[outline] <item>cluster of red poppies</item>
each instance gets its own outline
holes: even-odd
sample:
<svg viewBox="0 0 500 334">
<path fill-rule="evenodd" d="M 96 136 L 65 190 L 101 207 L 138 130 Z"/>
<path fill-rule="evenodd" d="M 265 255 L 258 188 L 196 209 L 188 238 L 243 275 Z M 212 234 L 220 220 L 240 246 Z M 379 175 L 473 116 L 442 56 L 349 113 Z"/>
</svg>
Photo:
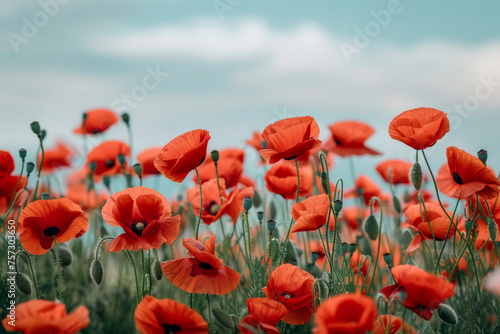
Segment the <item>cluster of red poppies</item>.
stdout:
<svg viewBox="0 0 500 334">
<path fill-rule="evenodd" d="M 460 306 L 453 295 L 472 289 L 480 294 L 486 289 L 492 297 L 500 294 L 497 264 L 500 260 L 497 247 L 500 218 L 500 183 L 492 168 L 487 165 L 487 151 L 480 150 L 477 157 L 455 147 L 446 150 L 447 161 L 435 178 L 424 151 L 451 130 L 446 114 L 436 109 L 419 108 L 406 111 L 394 118 L 388 129 L 391 137 L 415 149 L 416 161 L 384 160 L 375 169 L 386 184 L 387 193 L 371 178 L 365 175 L 354 176 L 353 188 L 344 190 L 344 179 L 331 177 L 334 156 L 351 159 L 355 156 L 382 154 L 364 145 L 375 130 L 363 122 L 347 121 L 330 125 L 331 136 L 323 143 L 319 138 L 320 128 L 311 116 L 280 119 L 246 142 L 260 153 L 265 189 L 244 173 L 245 151 L 229 148 L 207 154 L 210 136 L 207 130 L 192 130 L 173 139 L 163 147 L 148 148 L 137 156 L 137 164 L 130 166 L 131 145 L 116 140 L 104 141 L 87 153 L 85 166 L 68 176 L 66 190 L 51 188 L 50 176 L 71 164 L 72 149 L 61 143 L 51 150 L 43 150 L 43 135 L 37 122 L 31 127 L 40 140 L 40 152 L 36 169 L 27 163 L 24 177 L 26 151 L 21 150 L 22 168 L 20 176 L 13 176 L 14 160 L 8 152 L 0 151 L 0 210 L 4 222 L 10 219 L 17 221 L 19 258 L 54 251 L 58 278 L 56 284 L 57 302 L 41 299 L 33 267 L 29 277 L 19 271 L 16 276 L 19 290 L 31 295 L 34 286 L 37 298 L 18 304 L 15 327 L 6 316 L 2 323 L 6 330 L 28 333 L 74 333 L 89 326 L 89 313 L 83 305 L 67 315 L 64 303 L 62 252 L 72 252 L 57 246 L 90 233 L 88 241 L 97 251 L 88 259 L 92 280 L 100 286 L 106 271 L 99 255 L 104 244 L 110 252 L 124 253 L 134 269 L 136 294 L 135 323 L 140 333 L 201 333 L 238 330 L 242 333 L 312 332 L 317 333 L 413 333 L 430 330 L 449 332 L 469 318 L 449 305 Z M 75 132 L 85 137 L 103 133 L 119 119 L 112 110 L 98 109 L 86 113 Z M 142 185 L 143 177 L 163 177 L 177 183 L 184 182 L 192 171 L 195 185 L 170 202 L 158 191 Z M 152 277 L 168 279 L 168 291 L 183 290 L 183 299 L 152 297 L 156 292 L 163 296 L 161 283 L 153 285 Z M 479 316 L 488 327 L 492 311 L 486 307 Z M 28 181 L 33 172 L 38 173 L 35 189 L 28 188 Z M 457 199 L 452 211 L 441 195 Z M 130 132 L 130 117 L 125 113 L 122 117 Z M 217 307 L 210 307 L 210 296 L 216 299 Z M 101 235 L 108 231 L 121 231 L 113 236 Z M 425 160 L 426 172 L 418 162 Z M 224 233 L 229 224 L 233 233 Z M 38 188 L 41 175 L 47 175 Z M 43 298 L 52 299 L 47 290 Z"/>
</svg>

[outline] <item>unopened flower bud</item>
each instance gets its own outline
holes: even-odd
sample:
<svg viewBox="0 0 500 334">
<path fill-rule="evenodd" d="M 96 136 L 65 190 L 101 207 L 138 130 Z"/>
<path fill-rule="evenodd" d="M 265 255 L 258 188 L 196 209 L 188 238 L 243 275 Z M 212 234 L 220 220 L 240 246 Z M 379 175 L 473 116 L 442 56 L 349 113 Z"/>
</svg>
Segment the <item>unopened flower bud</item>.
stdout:
<svg viewBox="0 0 500 334">
<path fill-rule="evenodd" d="M 219 152 L 218 150 L 215 150 L 211 151 L 211 158 L 214 163 L 218 163 L 219 159 Z"/>
<path fill-rule="evenodd" d="M 89 168 L 93 174 L 96 171 L 97 167 L 97 163 L 94 161 L 90 161 L 88 167 L 89 165 Z"/>
<path fill-rule="evenodd" d="M 125 164 L 126 158 L 124 154 L 120 154 L 117 156 L 119 163 L 123 166 Z"/>
<path fill-rule="evenodd" d="M 401 203 L 399 199 L 396 195 L 393 195 L 393 204 L 394 208 L 398 214 L 401 214 L 402 212 Z"/>
<path fill-rule="evenodd" d="M 498 233 L 498 227 L 494 219 L 490 218 L 488 220 L 488 228 L 489 234 L 492 240 L 495 241 Z"/>
<path fill-rule="evenodd" d="M 122 119 L 127 126 L 128 126 L 130 121 L 130 117 L 128 113 L 122 113 L 121 116 Z"/>
<path fill-rule="evenodd" d="M 38 137 L 40 134 L 40 132 L 41 130 L 39 122 L 35 121 L 30 124 L 32 132 L 36 134 Z"/>
<path fill-rule="evenodd" d="M 371 240 L 376 240 L 378 236 L 378 230 L 379 228 L 378 223 L 374 215 L 372 213 L 366 220 L 364 224 L 364 228 L 368 236 Z"/>
<path fill-rule="evenodd" d="M 162 279 L 163 275 L 162 269 L 161 268 L 161 264 L 159 260 L 155 260 L 152 266 L 152 268 L 153 274 L 158 281 Z"/>
<path fill-rule="evenodd" d="M 24 274 L 20 272 L 18 272 L 15 276 L 15 283 L 17 287 L 20 292 L 26 295 L 31 295 L 32 291 L 31 284 L 29 278 Z"/>
<path fill-rule="evenodd" d="M 392 255 L 389 253 L 384 253 L 383 256 L 385 262 L 388 266 L 390 269 L 392 266 Z"/>
<path fill-rule="evenodd" d="M 422 171 L 420 164 L 417 162 L 415 162 L 412 167 L 411 170 L 410 175 L 410 179 L 414 187 L 417 191 L 421 189 L 422 183 L 423 174 Z"/>
<path fill-rule="evenodd" d="M 441 319 L 445 322 L 451 325 L 456 325 L 458 322 L 458 317 L 454 309 L 450 306 L 446 304 L 442 303 L 439 307 L 438 310 L 438 314 Z"/>
<path fill-rule="evenodd" d="M 101 261 L 98 259 L 96 259 L 91 262 L 90 269 L 90 275 L 92 280 L 98 285 L 102 284 L 103 274 L 103 267 Z"/>
<path fill-rule="evenodd" d="M 42 141 L 45 139 L 47 133 L 46 130 L 42 129 L 40 132 L 40 137 Z"/>
<path fill-rule="evenodd" d="M 320 173 L 320 177 L 321 183 L 322 188 L 325 193 L 325 194 L 329 194 L 330 190 L 328 176 L 326 171 L 324 171 Z"/>
<path fill-rule="evenodd" d="M 111 177 L 109 175 L 105 175 L 103 178 L 103 182 L 106 187 L 108 188 L 110 187 Z"/>
<path fill-rule="evenodd" d="M 233 320 L 230 315 L 219 308 L 213 308 L 211 311 L 214 316 L 221 325 L 228 329 L 231 329 L 235 327 L 235 324 Z"/>
</svg>

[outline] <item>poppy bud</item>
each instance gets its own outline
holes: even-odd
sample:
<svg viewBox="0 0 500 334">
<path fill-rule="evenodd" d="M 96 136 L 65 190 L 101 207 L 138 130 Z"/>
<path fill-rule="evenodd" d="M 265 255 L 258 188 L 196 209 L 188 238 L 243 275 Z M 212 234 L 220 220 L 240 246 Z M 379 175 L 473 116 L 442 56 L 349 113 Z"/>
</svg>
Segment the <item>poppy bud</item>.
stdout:
<svg viewBox="0 0 500 334">
<path fill-rule="evenodd" d="M 442 320 L 448 324 L 452 325 L 456 325 L 458 322 L 458 317 L 454 309 L 448 305 L 443 303 L 439 306 L 439 307 L 437 311 L 439 316 Z"/>
<path fill-rule="evenodd" d="M 46 130 L 41 130 L 40 133 L 40 137 L 42 141 L 45 139 L 47 133 Z"/>
<path fill-rule="evenodd" d="M 247 212 L 252 208 L 253 202 L 253 198 L 249 196 L 246 196 L 243 201 L 243 207 Z"/>
<path fill-rule="evenodd" d="M 24 159 L 25 158 L 27 154 L 27 150 L 23 148 L 22 147 L 19 151 L 19 157 L 20 155 L 21 159 Z"/>
<path fill-rule="evenodd" d="M 153 274 L 158 281 L 162 279 L 163 275 L 163 273 L 161 269 L 161 264 L 159 260 L 155 260 L 153 263 L 152 268 Z"/>
<path fill-rule="evenodd" d="M 39 122 L 35 121 L 30 124 L 32 132 L 36 134 L 38 137 L 40 134 L 40 132 L 41 130 Z"/>
<path fill-rule="evenodd" d="M 214 163 L 215 163 L 216 165 L 219 160 L 219 152 L 218 150 L 214 150 L 212 151 L 211 152 L 211 158 Z"/>
<path fill-rule="evenodd" d="M 410 194 L 408 190 L 409 189 L 405 189 L 404 196 L 403 194 L 403 199 L 404 203 L 409 203 L 411 199 Z"/>
<path fill-rule="evenodd" d="M 272 219 L 276 218 L 277 212 L 277 210 L 274 202 L 272 201 L 271 200 L 269 208 L 270 211 L 270 215 Z"/>
<path fill-rule="evenodd" d="M 343 201 L 339 200 L 335 200 L 334 203 L 334 211 L 336 214 L 340 213 L 340 212 L 342 209 L 343 205 Z"/>
<path fill-rule="evenodd" d="M 276 224 L 276 222 L 272 219 L 268 221 L 267 224 L 268 229 L 269 233 L 271 233 L 275 230 Z"/>
<path fill-rule="evenodd" d="M 240 281 L 240 285 L 243 286 L 245 286 L 246 282 L 246 277 L 243 275 L 241 275 Z"/>
<path fill-rule="evenodd" d="M 255 190 L 254 192 L 254 196 L 253 199 L 255 207 L 260 207 L 260 206 L 262 202 L 261 196 L 260 196 L 259 192 Z"/>
<path fill-rule="evenodd" d="M 60 262 L 62 266 L 67 266 L 71 265 L 73 257 L 72 254 L 71 250 L 68 247 L 64 246 L 60 246 L 59 249 L 59 256 Z M 51 250 L 54 255 L 54 260 L 56 259 L 55 256 L 55 252 L 52 248 Z"/>
<path fill-rule="evenodd" d="M 44 200 L 49 200 L 50 198 L 50 193 L 46 192 L 43 192 L 41 195 L 41 199 Z"/>
<path fill-rule="evenodd" d="M 366 220 L 364 224 L 364 228 L 369 238 L 373 241 L 377 239 L 378 235 L 378 230 L 379 228 L 378 223 L 374 215 L 370 215 Z"/>
<path fill-rule="evenodd" d="M 122 119 L 127 126 L 128 126 L 130 121 L 130 117 L 128 113 L 122 113 L 121 116 Z"/>
<path fill-rule="evenodd" d="M 108 188 L 110 187 L 111 177 L 109 175 L 105 175 L 103 178 L 103 182 L 106 187 Z"/>
<path fill-rule="evenodd" d="M 342 254 L 348 253 L 347 252 L 348 248 L 348 243 L 344 242 L 341 245 L 341 250 Z"/>
<path fill-rule="evenodd" d="M 262 220 L 264 216 L 264 212 L 262 211 L 258 211 L 257 214 L 258 218 L 260 223 L 262 223 Z"/>
<path fill-rule="evenodd" d="M 412 167 L 410 173 L 410 179 L 414 187 L 417 191 L 421 189 L 423 176 L 421 167 L 419 163 L 415 162 Z"/>
<path fill-rule="evenodd" d="M 489 234 L 492 240 L 495 241 L 497 236 L 498 231 L 498 227 L 494 219 L 489 218 L 488 221 L 488 228 Z"/>
<path fill-rule="evenodd" d="M 263 149 L 266 149 L 267 147 L 267 142 L 263 140 L 261 144 Z"/>
<path fill-rule="evenodd" d="M 289 263 L 293 265 L 297 265 L 297 254 L 294 245 L 290 242 L 289 241 L 286 245 L 286 247 L 284 259 L 284 263 Z"/>
<path fill-rule="evenodd" d="M 280 249 L 280 245 L 278 239 L 275 238 L 274 237 L 268 245 L 268 252 L 271 253 L 272 259 L 273 261 L 277 260 L 279 255 Z"/>
<path fill-rule="evenodd" d="M 180 201 L 179 202 L 183 200 L 183 196 L 182 193 L 179 192 L 177 195 L 176 199 L 178 200 L 176 201 Z"/>
<path fill-rule="evenodd" d="M 385 262 L 388 266 L 390 269 L 392 266 L 392 255 L 389 253 L 384 253 L 383 256 Z"/>
<path fill-rule="evenodd" d="M 88 167 L 89 165 L 89 168 L 93 174 L 95 172 L 97 167 L 97 163 L 94 161 L 90 161 Z"/>
<path fill-rule="evenodd" d="M 466 220 L 465 225 L 466 233 L 469 233 L 470 231 L 471 226 L 471 222 L 470 220 Z"/>
<path fill-rule="evenodd" d="M 102 284 L 103 274 L 103 267 L 101 261 L 98 259 L 96 259 L 91 262 L 90 269 L 90 276 L 93 281 L 98 285 Z"/>
<path fill-rule="evenodd" d="M 26 167 L 27 171 L 27 175 L 29 176 L 34 169 L 35 166 L 33 162 L 28 162 Z"/>
<path fill-rule="evenodd" d="M 355 252 L 357 245 L 356 243 L 350 243 L 348 246 L 347 250 L 351 255 Z"/>
<path fill-rule="evenodd" d="M 125 163 L 126 159 L 124 154 L 120 154 L 117 156 L 119 163 L 123 166 Z"/>
<path fill-rule="evenodd" d="M 328 176 L 326 171 L 324 171 L 320 173 L 321 184 L 322 188 L 325 193 L 325 194 L 329 194 L 330 191 L 329 186 L 329 181 L 327 176 Z"/>
<path fill-rule="evenodd" d="M 87 116 L 87 112 L 83 112 L 82 115 L 82 119 L 84 123 L 85 121 L 86 120 L 88 115 Z"/>
<path fill-rule="evenodd" d="M 32 292 L 31 285 L 29 278 L 24 274 L 20 272 L 18 272 L 15 276 L 15 283 L 17 287 L 20 292 L 26 295 L 31 295 Z"/>
<path fill-rule="evenodd" d="M 142 177 L 143 169 L 141 164 L 139 163 L 135 163 L 133 167 L 136 174 L 140 177 Z"/>
<path fill-rule="evenodd" d="M 212 313 L 219 323 L 225 327 L 229 329 L 235 328 L 234 327 L 234 322 L 230 315 L 219 308 L 212 308 Z"/>
<path fill-rule="evenodd" d="M 395 209 L 398 214 L 401 214 L 402 211 L 401 204 L 397 196 L 395 195 L 393 195 L 393 205 Z"/>
<path fill-rule="evenodd" d="M 487 151 L 483 149 L 481 149 L 481 150 L 477 152 L 477 154 L 478 158 L 482 161 L 485 166 L 486 166 L 486 164 L 488 156 Z"/>
</svg>

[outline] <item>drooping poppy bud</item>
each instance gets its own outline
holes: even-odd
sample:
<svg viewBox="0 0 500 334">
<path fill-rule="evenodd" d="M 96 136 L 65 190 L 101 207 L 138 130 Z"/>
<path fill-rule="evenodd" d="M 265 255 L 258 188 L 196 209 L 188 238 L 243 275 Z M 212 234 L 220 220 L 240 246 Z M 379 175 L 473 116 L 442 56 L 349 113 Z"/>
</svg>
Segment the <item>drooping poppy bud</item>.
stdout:
<svg viewBox="0 0 500 334">
<path fill-rule="evenodd" d="M 98 259 L 94 259 L 96 260 L 93 260 L 90 266 L 90 275 L 92 280 L 98 285 L 102 284 L 103 274 L 103 267 L 101 261 Z"/>
<path fill-rule="evenodd" d="M 368 236 L 371 240 L 376 240 L 378 236 L 378 230 L 379 228 L 378 223 L 374 215 L 369 215 L 364 224 L 364 228 Z"/>
<path fill-rule="evenodd" d="M 219 308 L 213 308 L 211 311 L 214 316 L 220 324 L 224 326 L 226 328 L 230 329 L 234 328 L 234 322 L 229 314 L 225 312 Z"/>
<path fill-rule="evenodd" d="M 29 278 L 24 274 L 20 272 L 18 272 L 15 276 L 15 283 L 17 287 L 20 292 L 26 295 L 31 295 L 32 290 L 31 288 L 31 284 Z"/>
<path fill-rule="evenodd" d="M 410 175 L 410 179 L 413 185 L 417 191 L 421 189 L 422 183 L 423 174 L 422 172 L 421 165 L 417 162 L 415 162 L 412 167 L 411 170 Z"/>
<path fill-rule="evenodd" d="M 442 303 L 439 307 L 437 311 L 439 316 L 442 320 L 448 324 L 452 325 L 456 325 L 458 322 L 458 317 L 454 309 L 450 306 L 446 304 Z"/>
<path fill-rule="evenodd" d="M 41 130 L 39 122 L 35 121 L 34 123 L 33 121 L 30 125 L 32 132 L 36 134 L 38 137 L 40 134 Z"/>
</svg>

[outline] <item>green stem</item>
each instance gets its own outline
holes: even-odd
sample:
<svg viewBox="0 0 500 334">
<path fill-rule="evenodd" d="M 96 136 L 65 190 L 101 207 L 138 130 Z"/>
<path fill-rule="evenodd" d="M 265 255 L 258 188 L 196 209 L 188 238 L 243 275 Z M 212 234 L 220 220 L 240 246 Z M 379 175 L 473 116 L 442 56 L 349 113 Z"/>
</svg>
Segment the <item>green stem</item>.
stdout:
<svg viewBox="0 0 500 334">
<path fill-rule="evenodd" d="M 279 266 L 282 263 L 286 249 L 290 234 L 291 229 L 293 225 L 293 220 L 294 222 L 293 216 L 292 216 L 287 233 L 283 246 L 281 253 L 280 259 L 278 263 Z M 295 203 L 297 203 L 299 199 L 300 185 L 300 179 L 298 162 L 296 158 L 295 159 L 296 170 L 297 176 L 297 187 L 295 199 Z"/>
<path fill-rule="evenodd" d="M 142 279 L 141 277 L 142 282 L 141 299 L 144 297 L 145 283 L 146 278 L 145 273 L 146 268 L 145 267 L 145 263 L 144 250 L 142 249 L 140 249 L 141 260 L 142 270 Z"/>
<path fill-rule="evenodd" d="M 141 298 L 140 297 L 140 291 L 138 277 L 136 264 L 133 257 L 132 256 L 128 250 L 125 250 L 125 253 L 130 263 L 131 263 L 133 267 L 135 280 L 136 290 L 136 303 L 139 304 Z"/>
<path fill-rule="evenodd" d="M 208 310 L 209 326 L 209 332 L 213 332 L 212 325 L 211 313 L 210 298 L 208 293 L 206 294 Z"/>
<path fill-rule="evenodd" d="M 39 185 L 40 178 L 41 172 L 42 167 L 44 162 L 44 150 L 43 143 L 42 139 L 40 135 L 38 135 L 39 141 L 40 142 L 41 156 L 42 156 L 40 164 L 38 167 L 38 171 L 37 176 L 36 186 L 33 194 L 32 201 L 35 201 L 37 197 L 37 193 Z"/>
<path fill-rule="evenodd" d="M 378 237 L 378 243 L 377 254 L 375 258 L 374 267 L 372 276 L 372 280 L 370 282 L 369 288 L 367 292 L 369 295 L 373 284 L 373 282 L 375 279 L 375 273 L 377 268 L 379 256 L 380 255 L 381 235 L 382 226 L 383 220 L 383 207 L 381 201 L 377 198 L 373 198 L 370 203 L 371 208 L 373 205 L 373 201 L 377 201 L 379 203 L 381 212 L 380 213 L 380 223 Z"/>
<path fill-rule="evenodd" d="M 438 270 L 440 266 L 439 264 L 440 260 L 445 248 L 448 238 L 449 233 L 451 228 L 454 217 L 455 217 L 456 211 L 460 202 L 460 197 L 459 197 L 456 204 L 454 211 L 451 218 L 450 224 L 448 228 L 447 233 L 445 237 L 445 239 L 436 263 L 435 273 L 437 273 Z M 467 245 L 467 236 L 465 240 L 466 242 Z"/>
<path fill-rule="evenodd" d="M 14 203 L 14 198 L 19 185 L 20 181 L 21 180 L 24 169 L 25 164 L 25 160 L 23 157 L 22 162 L 22 164 L 20 173 L 15 187 L 11 196 L 10 202 L 8 207 L 13 206 L 15 202 Z"/>
<path fill-rule="evenodd" d="M 31 274 L 36 295 L 37 300 L 38 299 L 40 299 L 39 289 L 38 288 L 38 283 L 35 274 L 32 262 L 31 261 L 30 256 L 24 251 L 19 251 L 16 255 L 15 260 L 16 272 L 19 272 L 17 268 L 17 259 L 18 255 L 23 255 L 25 258 L 26 262 L 27 262 L 30 269 Z"/>
<path fill-rule="evenodd" d="M 195 235 L 195 239 L 198 240 L 199 228 L 200 225 L 203 208 L 203 203 L 202 186 L 200 176 L 198 171 L 196 167 L 195 170 L 197 177 L 199 185 L 200 199 L 200 203 L 199 214 L 196 229 Z"/>
<path fill-rule="evenodd" d="M 436 261 L 438 261 L 438 257 L 436 241 L 435 235 L 433 231 L 433 230 L 429 217 L 423 198 L 419 196 L 419 198 L 420 206 L 423 207 L 425 215 L 426 215 L 426 220 L 428 224 L 431 231 L 432 238 L 434 247 L 434 252 L 435 256 L 434 257 Z M 420 209 L 420 214 L 422 214 L 421 211 Z M 450 226 L 451 228 L 451 224 L 450 222 Z M 448 232 L 449 234 L 449 229 Z"/>
<path fill-rule="evenodd" d="M 58 275 L 58 280 L 57 289 L 59 297 L 59 300 L 62 304 L 63 300 L 63 291 L 64 287 L 63 280 L 63 276 L 60 258 L 59 250 L 55 235 L 53 235 L 54 247 L 56 258 L 57 269 Z"/>
</svg>

